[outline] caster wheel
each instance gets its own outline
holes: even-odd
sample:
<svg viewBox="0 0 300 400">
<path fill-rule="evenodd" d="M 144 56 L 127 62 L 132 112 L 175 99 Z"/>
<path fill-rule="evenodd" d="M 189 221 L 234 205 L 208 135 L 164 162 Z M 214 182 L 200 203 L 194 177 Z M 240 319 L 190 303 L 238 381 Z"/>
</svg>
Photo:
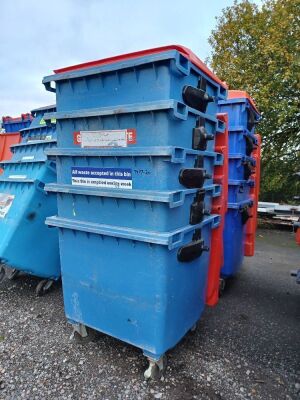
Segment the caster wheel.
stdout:
<svg viewBox="0 0 300 400">
<path fill-rule="evenodd" d="M 224 293 L 226 285 L 226 280 L 222 278 L 220 278 L 219 283 L 219 296 L 222 296 L 223 292 Z"/>
<path fill-rule="evenodd" d="M 54 281 L 52 280 L 41 280 L 37 286 L 35 290 L 36 296 L 40 297 L 44 295 L 49 292 L 52 287 L 54 283 Z"/>
<path fill-rule="evenodd" d="M 89 328 L 85 325 L 79 324 L 74 329 L 70 339 L 79 344 L 84 344 L 92 342 L 97 338 L 99 332 L 98 332 L 93 329 Z"/>
<path fill-rule="evenodd" d="M 0 265 L 0 281 L 1 283 L 4 279 L 6 275 L 6 271 L 4 266 L 2 265 Z"/>
<path fill-rule="evenodd" d="M 97 332 L 94 330 L 87 327 L 84 327 L 84 329 L 82 332 L 83 334 L 80 333 L 76 330 L 74 330 L 71 336 L 71 340 L 78 344 L 85 344 L 89 343 L 93 341 L 97 338 Z M 84 336 L 82 335 L 85 334 Z"/>
<path fill-rule="evenodd" d="M 149 366 L 145 372 L 144 373 L 144 378 L 148 380 L 148 379 L 157 380 L 161 378 L 165 369 L 166 369 L 167 361 L 167 357 L 164 355 L 160 360 L 156 361 L 149 359 Z"/>
<path fill-rule="evenodd" d="M 10 267 L 7 271 L 7 278 L 12 281 L 13 280 L 17 278 L 19 274 L 20 271 L 16 269 L 11 269 Z"/>
</svg>

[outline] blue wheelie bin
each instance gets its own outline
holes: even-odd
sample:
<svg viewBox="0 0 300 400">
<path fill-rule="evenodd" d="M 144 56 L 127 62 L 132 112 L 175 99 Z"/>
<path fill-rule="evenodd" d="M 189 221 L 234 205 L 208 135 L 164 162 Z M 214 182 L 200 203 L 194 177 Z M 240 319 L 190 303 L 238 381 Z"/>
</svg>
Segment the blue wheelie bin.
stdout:
<svg viewBox="0 0 300 400">
<path fill-rule="evenodd" d="M 60 279 L 60 269 L 58 243 L 58 236 L 56 231 L 45 226 L 44 221 L 49 214 L 56 213 L 57 204 L 54 198 L 45 192 L 45 184 L 56 179 L 56 165 L 55 161 L 48 160 L 45 154 L 45 150 L 56 145 L 56 138 L 55 123 L 50 123 L 48 127 L 43 120 L 44 113 L 54 111 L 54 105 L 31 111 L 35 117 L 30 127 L 21 130 L 22 142 L 11 147 L 13 155 L 10 161 L 2 162 L 0 166 L 4 170 L 0 178 L 0 278 L 3 279 L 5 275 L 11 279 L 15 278 L 20 272 L 24 272 L 42 278 L 35 291 L 39 296 L 49 290 L 55 280 Z"/>
<path fill-rule="evenodd" d="M 49 194 L 56 193 L 58 208 L 57 216 L 47 218 L 46 224 L 58 228 L 65 310 L 67 318 L 73 326 L 75 335 L 86 336 L 90 327 L 141 348 L 149 360 L 149 367 L 144 376 L 150 377 L 164 368 L 164 354 L 178 342 L 199 320 L 204 308 L 212 229 L 219 225 L 219 217 L 211 214 L 212 199 L 220 194 L 221 188 L 213 183 L 214 166 L 223 162 L 221 155 L 214 152 L 215 132 L 224 130 L 224 124 L 216 119 L 217 101 L 226 97 L 226 87 L 190 52 L 178 46 L 170 46 L 59 70 L 53 75 L 43 79 L 46 89 L 56 92 L 57 112 L 44 115 L 45 122 L 55 119 L 57 123 L 58 147 L 46 150 L 48 157 L 57 161 L 57 182 L 45 186 Z"/>
<path fill-rule="evenodd" d="M 222 278 L 227 278 L 235 276 L 242 264 L 244 255 L 245 233 L 246 223 L 249 216 L 249 209 L 252 205 L 252 191 L 255 183 L 251 176 L 255 172 L 256 164 L 255 159 L 251 156 L 257 144 L 257 140 L 255 134 L 255 127 L 260 119 L 260 114 L 252 98 L 245 91 L 229 90 L 227 100 L 220 100 L 218 104 L 219 111 L 228 113 L 229 124 L 229 155 L 228 159 L 229 169 L 228 194 L 228 210 L 225 217 L 224 242 L 224 263 L 221 273 Z M 222 280 L 222 288 L 224 288 L 225 280 Z"/>
<path fill-rule="evenodd" d="M 253 202 L 250 198 L 236 203 L 228 203 L 228 210 L 225 217 L 225 225 L 223 234 L 224 252 L 224 264 L 221 270 L 221 274 L 222 278 L 234 277 L 242 265 L 244 254 L 245 232 L 245 225 L 249 218 L 249 208 L 253 207 Z"/>
<path fill-rule="evenodd" d="M 21 116 L 19 117 L 9 117 L 11 116 L 2 117 L 2 128 L 4 128 L 6 133 L 13 133 L 18 132 L 23 129 L 29 127 L 31 123 L 33 118 L 31 114 L 29 113 L 25 113 L 27 114 L 21 114 Z"/>
</svg>

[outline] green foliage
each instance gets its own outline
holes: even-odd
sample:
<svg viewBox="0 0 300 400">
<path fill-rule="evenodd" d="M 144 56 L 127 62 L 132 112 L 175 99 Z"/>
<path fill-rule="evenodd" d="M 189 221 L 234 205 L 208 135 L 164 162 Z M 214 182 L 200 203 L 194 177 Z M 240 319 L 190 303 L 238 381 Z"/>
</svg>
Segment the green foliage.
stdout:
<svg viewBox="0 0 300 400">
<path fill-rule="evenodd" d="M 300 170 L 300 134 L 299 130 L 300 80 L 300 0 L 264 0 L 261 7 L 248 0 L 236 1 L 234 5 L 223 10 L 221 17 L 217 18 L 217 24 L 216 29 L 212 31 L 209 41 L 212 48 L 212 54 L 208 61 L 215 73 L 233 89 L 246 90 L 255 100 L 262 114 L 262 119 L 256 130 L 261 133 L 263 141 L 262 148 L 262 168 L 261 199 L 273 201 L 290 200 L 299 193 L 299 185 L 294 173 Z"/>
</svg>

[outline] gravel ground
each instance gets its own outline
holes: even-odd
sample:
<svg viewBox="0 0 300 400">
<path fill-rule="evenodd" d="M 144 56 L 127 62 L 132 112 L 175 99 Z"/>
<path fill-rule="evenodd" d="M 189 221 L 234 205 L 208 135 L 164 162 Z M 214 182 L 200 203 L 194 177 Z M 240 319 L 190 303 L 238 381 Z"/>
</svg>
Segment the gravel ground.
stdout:
<svg viewBox="0 0 300 400">
<path fill-rule="evenodd" d="M 170 399 L 174 400 L 197 399 L 297 399 L 300 393 L 300 377 L 296 375 L 300 362 L 300 347 L 299 306 L 300 288 L 289 275 L 290 270 L 299 266 L 299 253 L 292 234 L 286 232 L 259 230 L 257 241 L 256 257 L 245 259 L 244 266 L 237 278 L 231 282 L 217 307 L 207 309 L 196 331 L 187 335 L 177 347 L 168 353 L 168 367 L 164 377 L 158 382 L 146 382 L 142 376 L 147 363 L 139 350 L 107 336 L 100 335 L 91 343 L 80 345 L 70 340 L 71 331 L 64 317 L 61 289 L 58 285 L 54 291 L 42 298 L 36 298 L 33 290 L 37 281 L 29 277 L 20 277 L 14 282 L 4 281 L 0 288 L 0 399 L 110 399 Z"/>
</svg>

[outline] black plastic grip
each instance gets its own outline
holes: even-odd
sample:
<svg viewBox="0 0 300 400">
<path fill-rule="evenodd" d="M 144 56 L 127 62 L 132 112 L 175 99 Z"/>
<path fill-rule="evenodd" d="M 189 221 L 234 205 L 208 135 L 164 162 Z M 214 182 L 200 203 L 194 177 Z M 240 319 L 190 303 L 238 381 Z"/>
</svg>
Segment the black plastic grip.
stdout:
<svg viewBox="0 0 300 400">
<path fill-rule="evenodd" d="M 182 94 L 184 102 L 189 106 L 199 111 L 204 113 L 206 112 L 207 104 L 214 101 L 213 97 L 208 95 L 204 90 L 190 86 L 191 85 L 187 85 L 183 87 L 183 92 Z"/>
<path fill-rule="evenodd" d="M 204 240 L 202 239 L 198 239 L 182 247 L 178 250 L 177 257 L 178 261 L 183 262 L 190 262 L 198 258 L 202 255 L 203 251 L 209 251 L 208 247 L 204 245 Z"/>
<path fill-rule="evenodd" d="M 192 148 L 196 150 L 206 150 L 207 146 L 207 142 L 208 140 L 212 140 L 214 139 L 214 135 L 212 134 L 208 134 L 204 126 L 198 126 L 200 127 L 193 128 L 193 139 Z"/>
<path fill-rule="evenodd" d="M 194 201 L 191 206 L 190 213 L 190 224 L 193 225 L 200 223 L 203 219 L 204 215 L 208 215 L 210 214 L 210 210 L 205 209 L 205 201 L 204 203 L 205 195 L 205 190 L 201 190 L 199 191 L 198 191 L 195 197 Z"/>
<path fill-rule="evenodd" d="M 250 156 L 254 149 L 254 145 L 253 141 L 250 137 L 246 136 L 245 135 L 246 147 L 246 155 L 249 156 Z"/>
<path fill-rule="evenodd" d="M 254 172 L 251 163 L 247 162 L 244 165 L 244 180 L 248 180 L 253 173 Z"/>
<path fill-rule="evenodd" d="M 243 209 L 242 208 L 241 213 L 242 225 L 245 225 L 251 216 L 249 214 L 248 207 L 247 207 Z"/>
<path fill-rule="evenodd" d="M 256 123 L 255 114 L 253 110 L 249 109 L 247 109 L 248 120 L 247 123 L 247 128 L 250 132 L 253 129 Z"/>
<path fill-rule="evenodd" d="M 189 189 L 196 188 L 200 188 L 203 186 L 205 179 L 207 179 L 211 178 L 211 175 L 207 174 L 205 169 L 201 168 L 186 168 L 188 169 L 183 169 L 180 171 L 179 178 L 179 182 L 184 186 Z"/>
</svg>

